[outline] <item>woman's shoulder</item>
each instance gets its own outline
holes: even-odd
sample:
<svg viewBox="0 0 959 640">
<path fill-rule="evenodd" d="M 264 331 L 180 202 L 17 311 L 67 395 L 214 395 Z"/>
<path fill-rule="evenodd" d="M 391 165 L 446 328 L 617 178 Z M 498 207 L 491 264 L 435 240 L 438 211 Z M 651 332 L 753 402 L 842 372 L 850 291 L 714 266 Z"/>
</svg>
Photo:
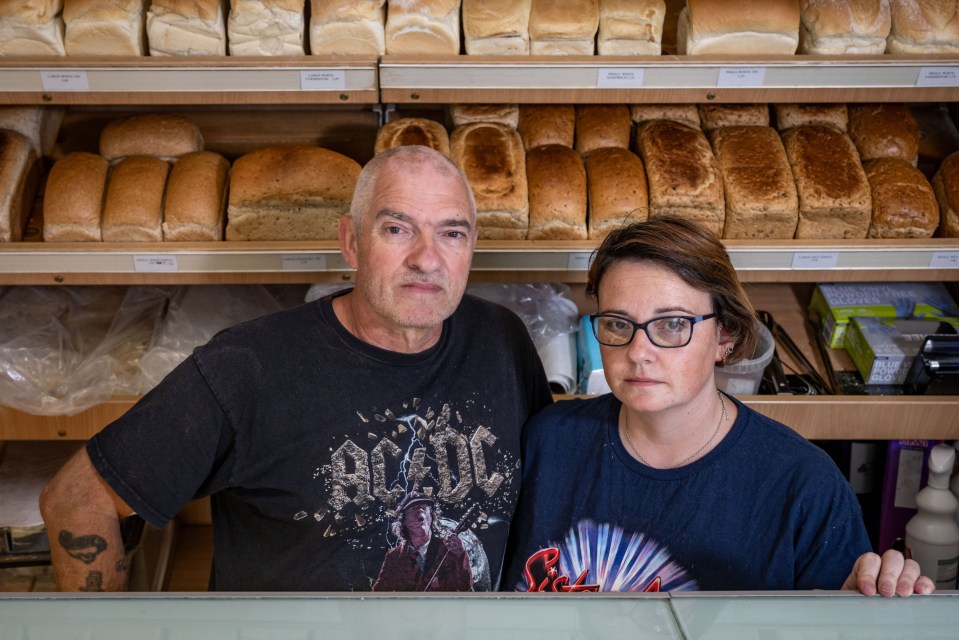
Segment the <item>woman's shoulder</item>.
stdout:
<svg viewBox="0 0 959 640">
<path fill-rule="evenodd" d="M 560 430 L 582 431 L 600 427 L 606 423 L 615 403 L 618 407 L 618 401 L 610 394 L 600 396 L 584 398 L 561 399 L 546 406 L 533 416 L 526 427 L 532 433 L 537 433 L 545 430 L 553 434 Z"/>
<path fill-rule="evenodd" d="M 819 447 L 808 440 L 793 428 L 744 405 L 740 404 L 739 409 L 746 419 L 744 437 L 750 446 L 763 452 L 761 458 L 771 463 L 799 469 L 806 473 L 815 475 L 824 471 L 838 471 L 832 459 Z"/>
</svg>

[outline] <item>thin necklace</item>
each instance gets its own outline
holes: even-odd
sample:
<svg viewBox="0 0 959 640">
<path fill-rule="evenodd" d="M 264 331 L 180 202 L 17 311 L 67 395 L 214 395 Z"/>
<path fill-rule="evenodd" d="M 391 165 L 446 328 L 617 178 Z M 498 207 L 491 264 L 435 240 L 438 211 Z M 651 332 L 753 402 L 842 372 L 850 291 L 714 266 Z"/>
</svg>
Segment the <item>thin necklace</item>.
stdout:
<svg viewBox="0 0 959 640">
<path fill-rule="evenodd" d="M 697 450 L 692 454 L 678 463 L 664 469 L 671 469 L 681 467 L 695 459 L 701 453 L 712 443 L 727 418 L 727 410 L 723 394 L 717 390 L 717 394 L 721 403 L 722 411 L 720 419 L 714 431 L 708 440 Z M 639 452 L 633 443 L 629 435 L 628 414 L 628 409 L 624 408 L 624 433 L 626 440 L 635 456 L 646 466 L 653 467 L 643 457 Z"/>
</svg>

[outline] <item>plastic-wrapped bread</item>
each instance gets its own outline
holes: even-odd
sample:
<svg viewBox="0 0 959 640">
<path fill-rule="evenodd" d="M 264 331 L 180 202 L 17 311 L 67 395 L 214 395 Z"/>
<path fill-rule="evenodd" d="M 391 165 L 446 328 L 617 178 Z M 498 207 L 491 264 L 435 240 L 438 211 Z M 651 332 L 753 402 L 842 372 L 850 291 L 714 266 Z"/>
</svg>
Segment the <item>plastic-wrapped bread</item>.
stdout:
<svg viewBox="0 0 959 640">
<path fill-rule="evenodd" d="M 698 128 L 702 127 L 698 108 L 696 104 L 635 104 L 630 106 L 630 116 L 633 123 L 638 124 L 653 120 L 671 120 L 683 123 Z"/>
<path fill-rule="evenodd" d="M 109 174 L 101 224 L 101 234 L 104 242 L 162 242 L 162 211 L 165 188 L 169 170 L 169 163 L 153 156 L 128 156 L 115 164 Z"/>
<path fill-rule="evenodd" d="M 150 155 L 166 160 L 173 160 L 180 156 L 203 149 L 204 144 L 202 135 L 197 126 L 189 120 L 180 116 L 160 114 L 143 114 L 111 121 L 101 132 L 99 146 L 100 154 L 110 161 L 133 155 Z"/>
<path fill-rule="evenodd" d="M 63 18 L 65 25 L 64 45 L 66 54 L 71 56 L 92 55 L 140 56 L 146 54 L 145 18 L 147 0 L 64 0 Z"/>
<path fill-rule="evenodd" d="M 885 157 L 897 157 L 916 165 L 918 160 L 919 136 L 918 125 L 910 109 L 905 104 L 851 104 L 848 108 L 849 118 L 848 131 L 860 154 L 863 161 Z"/>
<path fill-rule="evenodd" d="M 601 241 L 609 232 L 630 222 L 646 220 L 649 214 L 649 194 L 644 165 L 639 157 L 627 149 L 608 147 L 592 151 L 585 160 L 588 191 L 588 239 Z"/>
<path fill-rule="evenodd" d="M 595 51 L 595 41 L 599 20 L 599 11 L 598 0 L 533 0 L 531 9 L 529 29 L 530 35 L 530 53 L 536 55 L 593 55 Z"/>
<path fill-rule="evenodd" d="M 226 55 L 227 47 L 226 20 L 226 10 L 223 0 L 151 0 L 146 21 L 150 56 L 157 56 Z"/>
<path fill-rule="evenodd" d="M 798 52 L 808 54 L 881 54 L 885 51 L 887 38 L 891 28 L 891 17 L 889 0 L 800 0 L 801 23 Z"/>
<path fill-rule="evenodd" d="M 27 137 L 33 146 L 35 155 L 39 158 L 52 155 L 56 142 L 60 127 L 66 111 L 64 107 L 44 106 L 9 106 L 0 108 L 0 129 L 7 129 L 16 131 Z"/>
<path fill-rule="evenodd" d="M 798 47 L 800 18 L 798 0 L 751 0 L 737 2 L 734 7 L 726 0 L 688 0 L 680 13 L 677 24 L 677 53 L 691 55 L 759 54 L 794 54 Z"/>
<path fill-rule="evenodd" d="M 406 117 L 391 121 L 379 129 L 376 139 L 374 153 L 378 154 L 397 146 L 416 145 L 427 146 L 448 156 L 450 155 L 450 149 L 449 136 L 444 126 L 438 122 L 424 118 Z"/>
<path fill-rule="evenodd" d="M 462 0 L 462 13 L 463 38 L 466 53 L 472 55 L 523 55 L 530 54 L 529 23 L 532 0 Z"/>
<path fill-rule="evenodd" d="M 930 238 L 939 226 L 940 214 L 934 190 L 926 177 L 915 167 L 907 161 L 897 158 L 882 158 L 862 163 L 870 186 L 873 206 L 871 223 L 867 234 L 867 238 Z"/>
<path fill-rule="evenodd" d="M 597 38 L 597 47 L 599 55 L 660 55 L 662 48 L 662 37 L 666 8 L 664 0 L 599 0 L 599 22 Z"/>
<path fill-rule="evenodd" d="M 726 126 L 769 126 L 770 120 L 768 104 L 700 104 L 698 107 L 702 129 L 707 132 Z"/>
<path fill-rule="evenodd" d="M 586 174 L 582 159 L 576 151 L 564 145 L 543 145 L 529 150 L 526 154 L 526 167 L 529 197 L 529 230 L 526 238 L 532 240 L 581 240 L 587 238 L 587 185 Z"/>
<path fill-rule="evenodd" d="M 230 0 L 231 7 L 227 23 L 229 53 L 233 56 L 264 56 L 305 55 L 304 34 L 306 29 L 305 20 L 305 0 Z"/>
<path fill-rule="evenodd" d="M 518 127 L 519 113 L 519 106 L 515 104 L 459 104 L 450 106 L 450 116 L 454 127 L 480 122 L 498 122 L 514 128 Z"/>
<path fill-rule="evenodd" d="M 774 104 L 777 129 L 782 132 L 796 126 L 813 125 L 831 126 L 842 132 L 846 132 L 848 127 L 848 114 L 847 105 L 843 103 L 835 104 L 824 104 L 812 103 L 790 104 Z"/>
<path fill-rule="evenodd" d="M 47 178 L 43 200 L 43 240 L 48 241 L 101 241 L 101 221 L 109 164 L 101 155 L 84 152 L 75 152 L 66 155 L 53 165 Z"/>
<path fill-rule="evenodd" d="M 20 241 L 23 237 L 31 213 L 39 182 L 39 174 L 36 157 L 30 142 L 26 137 L 15 131 L 0 129 L 0 242 Z"/>
<path fill-rule="evenodd" d="M 959 3 L 955 0 L 890 0 L 891 16 L 891 28 L 886 45 L 886 53 L 915 53 L 919 54 L 936 53 L 959 53 Z"/>
<path fill-rule="evenodd" d="M 229 172 L 229 162 L 221 155 L 208 151 L 198 151 L 180 157 L 173 166 L 168 179 L 164 203 L 162 228 L 164 241 L 217 241 L 223 239 L 227 180 Z"/>
<path fill-rule="evenodd" d="M 572 148 L 574 144 L 575 120 L 575 108 L 571 105 L 534 105 L 524 104 L 519 107 L 519 119 L 517 128 L 521 136 L 524 147 L 528 150 L 540 145 L 553 144 L 562 144 Z"/>
<path fill-rule="evenodd" d="M 577 105 L 575 109 L 576 116 L 575 135 L 575 149 L 585 158 L 592 150 L 607 147 L 629 148 L 632 124 L 628 107 L 624 105 Z"/>
<path fill-rule="evenodd" d="M 386 50 L 387 54 L 423 54 L 456 55 L 460 53 L 460 0 L 392 0 L 389 4 L 385 28 Z"/>
<path fill-rule="evenodd" d="M 933 178 L 932 183 L 940 210 L 940 217 L 941 223 L 938 235 L 945 237 L 959 237 L 959 150 L 948 156 L 941 164 Z"/>
<path fill-rule="evenodd" d="M 0 56 L 41 56 L 48 55 L 61 56 L 66 54 L 63 40 L 64 26 L 62 15 L 63 0 L 9 0 L 0 3 Z"/>
<path fill-rule="evenodd" d="M 385 51 L 385 34 L 386 4 L 385 0 L 311 0 L 310 37 L 310 54 L 317 55 L 348 54 L 353 55 L 382 55 Z"/>
</svg>

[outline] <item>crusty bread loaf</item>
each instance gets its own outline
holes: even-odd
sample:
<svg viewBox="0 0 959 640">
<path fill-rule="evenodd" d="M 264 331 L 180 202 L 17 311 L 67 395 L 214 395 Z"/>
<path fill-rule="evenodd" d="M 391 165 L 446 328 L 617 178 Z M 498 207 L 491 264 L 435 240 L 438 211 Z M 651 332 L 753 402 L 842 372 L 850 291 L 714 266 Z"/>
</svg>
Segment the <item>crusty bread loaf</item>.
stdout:
<svg viewBox="0 0 959 640">
<path fill-rule="evenodd" d="M 377 154 L 397 146 L 416 145 L 427 146 L 448 156 L 450 152 L 449 136 L 443 125 L 433 120 L 415 117 L 406 117 L 391 121 L 380 128 L 377 134 L 374 153 Z"/>
<path fill-rule="evenodd" d="M 941 164 L 932 181 L 933 188 L 939 205 L 941 223 L 938 235 L 945 237 L 959 237 L 959 150 L 947 157 Z"/>
<path fill-rule="evenodd" d="M 387 54 L 425 54 L 456 55 L 460 53 L 460 0 L 403 0 L 395 1 L 389 3 L 385 28 L 386 50 Z"/>
<path fill-rule="evenodd" d="M 75 56 L 86 55 L 108 55 L 137 56 L 146 54 L 145 20 L 146 0 L 64 0 L 63 18 L 65 25 L 64 46 L 67 55 Z"/>
<path fill-rule="evenodd" d="M 244 155 L 233 163 L 229 181 L 228 220 L 226 231 L 226 240 L 337 240 L 339 218 L 348 213 L 353 193 L 361 168 L 354 160 L 331 150 L 303 145 L 264 148 Z"/>
<path fill-rule="evenodd" d="M 477 122 L 498 122 L 514 128 L 518 127 L 519 113 L 519 106 L 515 104 L 460 104 L 450 106 L 450 115 L 454 127 Z"/>
<path fill-rule="evenodd" d="M 664 0 L 599 0 L 599 25 L 597 37 L 597 47 L 599 55 L 660 55 L 662 48 L 662 39 L 666 5 Z"/>
<path fill-rule="evenodd" d="M 628 107 L 624 105 L 576 105 L 575 110 L 576 117 L 575 126 L 575 149 L 584 157 L 594 149 L 609 147 L 629 148 L 631 129 L 632 124 Z"/>
<path fill-rule="evenodd" d="M 9 106 L 0 108 L 0 129 L 7 129 L 16 131 L 27 137 L 33 146 L 35 155 L 39 158 L 50 156 L 53 152 L 60 126 L 65 114 L 65 108 L 50 106 Z"/>
<path fill-rule="evenodd" d="M 354 55 L 382 55 L 385 51 L 385 0 L 311 0 L 310 37 L 310 54 L 317 55 L 349 54 Z"/>
<path fill-rule="evenodd" d="M 866 237 L 871 218 L 872 206 L 870 188 L 854 145 L 848 136 L 832 127 L 808 125 L 791 128 L 781 135 L 796 183 L 800 207 L 799 221 L 795 237 L 799 239 L 860 239 Z"/>
<path fill-rule="evenodd" d="M 464 172 L 474 192 L 477 208 L 478 237 L 484 239 L 526 239 L 529 223 L 529 209 L 525 154 L 520 137 L 515 129 L 498 123 L 473 123 L 454 129 L 451 136 L 451 157 Z"/>
<path fill-rule="evenodd" d="M 599 15 L 598 0 L 532 0 L 529 28 L 531 53 L 535 55 L 593 55 L 595 51 L 595 37 L 598 29 Z"/>
<path fill-rule="evenodd" d="M 800 0 L 801 23 L 798 52 L 808 54 L 880 54 L 884 52 L 891 25 L 889 0 Z"/>
<path fill-rule="evenodd" d="M 529 189 L 529 229 L 527 238 L 531 240 L 581 240 L 587 238 L 587 186 L 585 169 L 580 155 L 565 145 L 545 145 L 528 150 L 526 156 L 526 166 Z"/>
<path fill-rule="evenodd" d="M 21 134 L 15 131 L 0 129 L 0 242 L 20 241 L 23 237 L 29 219 L 39 183 L 39 172 L 37 160 L 29 140 Z"/>
<path fill-rule="evenodd" d="M 938 103 L 915 105 L 909 107 L 916 119 L 919 135 L 919 167 L 925 175 L 930 176 L 934 175 L 941 162 L 952 153 L 959 150 L 959 130 L 949 115 L 949 109 L 946 104 Z"/>
<path fill-rule="evenodd" d="M 721 127 L 732 126 L 769 126 L 770 122 L 768 105 L 764 104 L 699 104 L 698 107 L 702 129 L 707 132 Z"/>
<path fill-rule="evenodd" d="M 168 179 L 164 204 L 162 229 L 164 241 L 217 241 L 223 239 L 229 162 L 221 155 L 208 151 L 198 151 L 179 158 L 173 166 Z"/>
<path fill-rule="evenodd" d="M 638 126 L 636 134 L 636 147 L 646 167 L 650 199 L 649 208 L 650 217 L 666 214 L 673 214 L 700 222 L 717 234 L 721 235 L 725 222 L 725 206 L 723 185 L 710 144 L 702 130 L 682 123 L 668 120 L 653 120 Z"/>
<path fill-rule="evenodd" d="M 37 0 L 25 1 L 8 0 L 0 3 L 0 56 L 66 55 L 63 41 L 64 25 L 61 12 L 63 0 Z"/>
<path fill-rule="evenodd" d="M 632 122 L 639 124 L 652 120 L 671 120 L 687 124 L 697 128 L 702 128 L 697 104 L 635 104 L 630 106 L 630 114 Z"/>
<path fill-rule="evenodd" d="M 781 139 L 774 128 L 766 126 L 731 126 L 714 129 L 710 137 L 725 190 L 726 212 L 723 239 L 792 239 L 798 223 L 798 199 L 795 183 Z"/>
<path fill-rule="evenodd" d="M 466 53 L 473 55 L 524 55 L 530 53 L 529 26 L 531 0 L 462 0 L 462 15 L 463 37 Z"/>
<path fill-rule="evenodd" d="M 46 184 L 43 200 L 43 239 L 50 242 L 59 241 L 101 241 L 101 220 L 109 163 L 100 155 L 84 152 L 75 152 L 66 155 L 55 163 L 51 169 Z"/>
<path fill-rule="evenodd" d="M 231 7 L 228 18 L 227 25 L 229 52 L 231 56 L 259 56 L 304 55 L 305 9 L 305 0 L 230 0 Z"/>
<path fill-rule="evenodd" d="M 842 103 L 836 104 L 820 104 L 811 103 L 807 104 L 774 104 L 775 109 L 777 129 L 782 132 L 796 126 L 813 125 L 831 126 L 842 132 L 846 132 L 848 125 L 848 113 L 846 104 Z"/>
<path fill-rule="evenodd" d="M 517 127 L 520 134 L 525 148 L 530 149 L 540 145 L 553 144 L 561 144 L 573 148 L 575 127 L 575 108 L 571 105 L 528 105 L 524 104 L 519 107 L 519 119 Z"/>
<path fill-rule="evenodd" d="M 867 238 L 930 238 L 939 226 L 939 208 L 933 188 L 923 173 L 906 161 L 898 158 L 882 158 L 862 163 L 870 186 L 873 206 L 871 223 L 867 234 Z"/>
<path fill-rule="evenodd" d="M 149 155 L 170 161 L 182 155 L 203 149 L 203 138 L 197 126 L 189 120 L 180 116 L 159 114 L 142 114 L 112 121 L 102 130 L 99 144 L 100 154 L 110 161 L 133 155 Z"/>
<path fill-rule="evenodd" d="M 849 116 L 848 133 L 856 145 L 863 161 L 883 157 L 898 157 L 916 165 L 918 158 L 919 135 L 916 121 L 909 108 L 902 104 L 852 104 L 848 106 Z"/>
<path fill-rule="evenodd" d="M 737 2 L 734 9 L 726 0 L 688 0 L 680 13 L 677 24 L 677 49 L 680 54 L 695 55 L 728 54 L 793 54 L 797 51 L 800 22 L 799 7 L 796 0 L 753 0 Z"/>
<path fill-rule="evenodd" d="M 146 19 L 150 56 L 226 55 L 227 46 L 226 31 L 226 12 L 223 0 L 152 0 Z"/>
<path fill-rule="evenodd" d="M 891 29 L 887 40 L 886 49 L 887 53 L 914 53 L 918 54 L 939 53 L 959 53 L 959 4 L 954 0 L 890 0 L 891 10 Z"/>
<path fill-rule="evenodd" d="M 588 239 L 601 241 L 609 232 L 630 222 L 646 220 L 649 214 L 649 196 L 645 170 L 641 158 L 626 149 L 610 147 L 596 150 L 588 155 L 585 162 L 588 190 Z"/>
<path fill-rule="evenodd" d="M 166 183 L 169 172 L 169 163 L 153 156 L 128 156 L 113 165 L 108 181 L 101 224 L 102 240 L 108 242 L 162 242 L 162 208 Z"/>
</svg>

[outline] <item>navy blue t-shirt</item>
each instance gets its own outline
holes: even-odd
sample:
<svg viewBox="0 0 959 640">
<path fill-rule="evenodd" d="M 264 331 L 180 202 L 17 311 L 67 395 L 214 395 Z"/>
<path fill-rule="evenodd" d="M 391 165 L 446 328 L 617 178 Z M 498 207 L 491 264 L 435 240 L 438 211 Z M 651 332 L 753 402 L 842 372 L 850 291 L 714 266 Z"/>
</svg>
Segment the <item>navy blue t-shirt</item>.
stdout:
<svg viewBox="0 0 959 640">
<path fill-rule="evenodd" d="M 784 425 L 767 418 L 737 402 L 739 414 L 727 436 L 705 457 L 678 469 L 652 469 L 635 460 L 624 448 L 617 430 L 620 401 L 610 394 L 595 399 L 560 401 L 537 414 L 524 432 L 523 484 L 508 548 L 503 590 L 582 590 L 623 591 L 839 589 L 858 557 L 870 549 L 859 505 L 848 483 L 827 455 Z"/>
</svg>

